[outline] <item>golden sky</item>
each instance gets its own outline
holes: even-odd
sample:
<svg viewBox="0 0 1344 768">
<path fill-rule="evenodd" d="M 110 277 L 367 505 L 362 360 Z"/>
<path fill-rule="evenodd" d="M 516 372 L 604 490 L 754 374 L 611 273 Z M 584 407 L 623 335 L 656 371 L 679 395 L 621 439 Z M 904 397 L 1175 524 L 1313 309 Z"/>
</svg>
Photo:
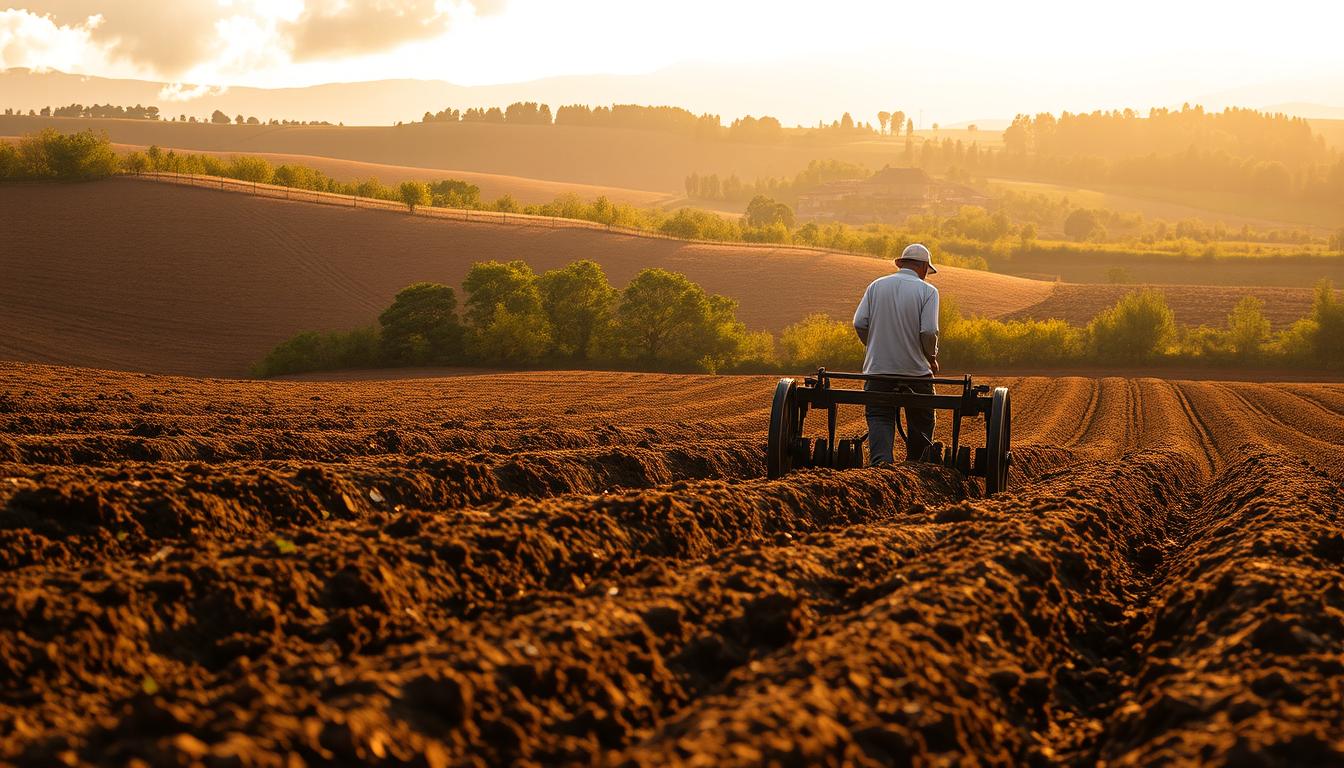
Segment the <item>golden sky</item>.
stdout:
<svg viewBox="0 0 1344 768">
<path fill-rule="evenodd" d="M 946 123 L 1027 112 L 1202 103 L 1256 106 L 1305 101 L 1344 107 L 1344 2 L 1324 2 L 1046 1 L 862 2 L 855 0 L 684 0 L 675 3 L 626 0 L 11 0 L 15 7 L 0 11 L 0 65 L 186 83 L 271 87 L 392 78 L 439 79 L 466 85 L 498 84 L 564 76 L 655 74 L 642 82 L 650 102 L 673 103 L 728 115 L 769 112 L 793 124 L 829 120 L 845 108 L 864 115 L 897 107 Z"/>
</svg>

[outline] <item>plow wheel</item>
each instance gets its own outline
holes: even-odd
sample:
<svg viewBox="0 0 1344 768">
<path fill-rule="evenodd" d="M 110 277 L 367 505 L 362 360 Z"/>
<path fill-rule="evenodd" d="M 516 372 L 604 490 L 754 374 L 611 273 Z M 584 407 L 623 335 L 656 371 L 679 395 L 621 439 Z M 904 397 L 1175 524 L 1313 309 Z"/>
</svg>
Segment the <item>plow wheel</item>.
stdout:
<svg viewBox="0 0 1344 768">
<path fill-rule="evenodd" d="M 987 496 L 1007 489 L 1008 475 L 1011 464 L 1011 406 L 1008 390 L 1002 386 L 993 390 L 991 407 L 986 419 L 987 429 L 987 438 L 985 452 L 985 487 Z"/>
<path fill-rule="evenodd" d="M 805 466 L 810 459 L 809 450 L 810 446 L 802 445 L 802 428 L 806 410 L 798 403 L 795 379 L 786 378 L 780 380 L 775 391 L 769 423 L 766 460 L 768 479 L 780 478 L 796 466 Z"/>
</svg>

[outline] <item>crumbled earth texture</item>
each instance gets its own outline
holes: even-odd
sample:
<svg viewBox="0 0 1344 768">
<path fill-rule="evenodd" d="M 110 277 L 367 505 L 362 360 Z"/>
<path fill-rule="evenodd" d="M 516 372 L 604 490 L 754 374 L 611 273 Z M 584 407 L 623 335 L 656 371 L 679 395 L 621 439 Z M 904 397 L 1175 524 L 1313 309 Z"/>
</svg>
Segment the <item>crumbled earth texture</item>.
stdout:
<svg viewBox="0 0 1344 768">
<path fill-rule="evenodd" d="M 764 478 L 764 442 L 773 379 L 569 372 L 356 382 L 243 382 L 0 363 L 0 763 L 40 766 L 558 765 L 1342 765 L 1344 752 L 1344 385 L 1171 382 L 1154 379 L 1000 378 L 1013 392 L 1014 462 L 1009 491 L 986 498 L 980 481 L 926 463 Z M 864 432 L 858 408 L 842 413 L 841 435 Z M 982 443 L 983 422 L 970 420 L 964 432 Z"/>
</svg>

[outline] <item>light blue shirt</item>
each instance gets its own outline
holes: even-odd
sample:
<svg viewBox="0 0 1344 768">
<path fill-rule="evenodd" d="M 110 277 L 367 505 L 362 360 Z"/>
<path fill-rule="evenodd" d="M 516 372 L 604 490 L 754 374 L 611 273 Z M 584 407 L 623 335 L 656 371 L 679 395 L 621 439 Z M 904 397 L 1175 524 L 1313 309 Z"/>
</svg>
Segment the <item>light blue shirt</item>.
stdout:
<svg viewBox="0 0 1344 768">
<path fill-rule="evenodd" d="M 920 334 L 938 332 L 939 300 L 937 288 L 919 277 L 912 269 L 901 269 L 895 273 L 879 278 L 868 286 L 855 313 L 853 322 L 855 329 L 868 331 L 868 339 L 863 371 L 867 373 L 912 376 L 926 376 L 931 374 L 931 368 L 922 348 Z"/>
</svg>

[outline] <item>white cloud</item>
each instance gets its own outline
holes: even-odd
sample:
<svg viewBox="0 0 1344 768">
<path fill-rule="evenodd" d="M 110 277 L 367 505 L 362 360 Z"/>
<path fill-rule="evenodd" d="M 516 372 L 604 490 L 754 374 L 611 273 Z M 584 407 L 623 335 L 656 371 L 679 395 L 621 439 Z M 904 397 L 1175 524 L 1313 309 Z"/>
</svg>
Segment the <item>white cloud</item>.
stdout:
<svg viewBox="0 0 1344 768">
<path fill-rule="evenodd" d="M 96 15 L 87 17 L 77 24 L 63 25 L 48 17 L 20 9 L 0 10 L 0 69 L 19 67 L 38 70 L 55 69 L 74 71 L 90 63 L 91 54 L 97 54 L 89 40 L 102 19 Z"/>
</svg>

